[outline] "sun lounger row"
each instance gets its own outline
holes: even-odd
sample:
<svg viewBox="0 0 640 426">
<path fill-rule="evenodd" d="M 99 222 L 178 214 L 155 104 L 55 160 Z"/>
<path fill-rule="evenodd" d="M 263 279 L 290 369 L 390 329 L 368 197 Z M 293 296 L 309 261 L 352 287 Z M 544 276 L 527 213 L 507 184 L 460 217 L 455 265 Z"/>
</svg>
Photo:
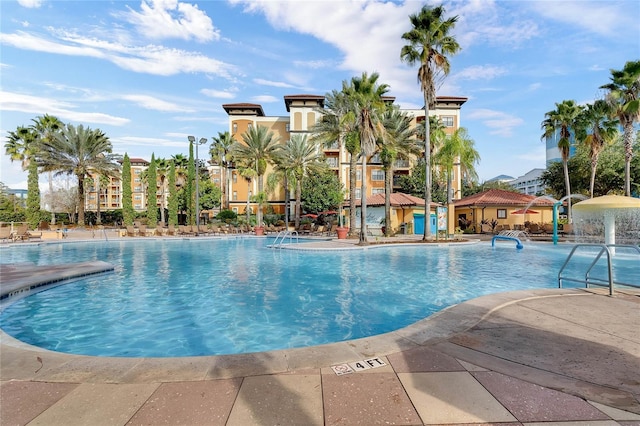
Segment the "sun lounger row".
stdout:
<svg viewBox="0 0 640 426">
<path fill-rule="evenodd" d="M 167 228 L 160 225 L 154 228 L 148 228 L 145 224 L 140 224 L 136 226 L 126 226 L 126 235 L 133 237 L 166 236 L 187 236 L 210 235 L 222 235 L 233 234 L 252 233 L 255 228 L 245 225 L 240 226 L 222 225 L 200 225 L 199 227 L 194 225 L 180 225 L 177 227 L 169 224 Z"/>
</svg>

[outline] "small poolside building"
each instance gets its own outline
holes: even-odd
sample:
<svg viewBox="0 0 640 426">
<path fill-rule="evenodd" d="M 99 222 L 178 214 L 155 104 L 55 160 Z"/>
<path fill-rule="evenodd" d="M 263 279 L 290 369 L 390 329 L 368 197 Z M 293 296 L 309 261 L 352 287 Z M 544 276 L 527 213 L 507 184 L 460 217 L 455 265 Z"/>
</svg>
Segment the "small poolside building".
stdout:
<svg viewBox="0 0 640 426">
<path fill-rule="evenodd" d="M 485 191 L 454 201 L 455 211 L 455 218 L 457 225 L 463 228 L 473 227 L 478 233 L 483 229 L 482 225 L 493 223 L 500 227 L 513 229 L 527 222 L 542 224 L 553 223 L 553 202 L 550 198 L 538 197 L 521 193 L 495 189 Z"/>
<path fill-rule="evenodd" d="M 424 233 L 424 199 L 403 193 L 392 193 L 390 196 L 391 212 L 391 227 L 395 233 L 420 234 Z M 381 193 L 367 197 L 367 226 L 370 230 L 375 229 L 381 231 L 381 227 L 384 226 L 385 212 L 385 194 Z M 442 204 L 431 202 L 431 226 L 432 234 L 436 234 L 436 208 Z M 359 218 L 361 201 L 357 199 L 356 204 L 356 222 L 355 227 L 359 229 L 360 223 Z M 348 205 L 346 209 L 348 212 Z"/>
</svg>

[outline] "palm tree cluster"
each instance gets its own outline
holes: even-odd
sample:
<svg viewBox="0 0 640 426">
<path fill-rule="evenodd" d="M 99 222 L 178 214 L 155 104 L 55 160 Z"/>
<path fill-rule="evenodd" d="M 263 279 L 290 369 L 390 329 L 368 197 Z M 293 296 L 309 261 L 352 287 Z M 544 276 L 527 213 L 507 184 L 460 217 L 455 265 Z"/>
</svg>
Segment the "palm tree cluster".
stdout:
<svg viewBox="0 0 640 426">
<path fill-rule="evenodd" d="M 21 126 L 14 132 L 10 132 L 5 145 L 5 153 L 10 156 L 12 161 L 18 160 L 22 162 L 23 169 L 28 169 L 31 176 L 40 172 L 48 172 L 54 175 L 74 175 L 78 182 L 78 224 L 84 227 L 85 187 L 85 180 L 93 174 L 115 176 L 119 175 L 119 166 L 117 162 L 121 156 L 112 153 L 112 145 L 108 138 L 101 130 L 86 128 L 81 125 L 63 124 L 58 118 L 48 115 L 43 115 L 33 120 L 34 124 L 28 127 Z M 28 210 L 28 221 L 33 228 L 36 224 L 39 217 L 39 201 Z M 31 196 L 35 195 L 39 198 L 38 180 L 30 177 L 28 191 Z M 50 193 L 54 193 L 51 178 L 49 178 Z M 55 223 L 55 214 L 51 220 Z"/>
<path fill-rule="evenodd" d="M 556 108 L 546 113 L 541 125 L 543 131 L 542 139 L 556 137 L 563 165 L 566 193 L 567 197 L 571 196 L 568 165 L 573 142 L 586 144 L 590 151 L 591 169 L 590 196 L 593 196 L 599 156 L 605 146 L 613 142 L 619 134 L 618 127 L 622 127 L 625 155 L 625 195 L 631 196 L 631 177 L 630 166 L 633 153 L 634 124 L 640 120 L 640 61 L 631 61 L 626 63 L 622 70 L 611 70 L 611 82 L 600 87 L 607 91 L 605 97 L 586 105 L 578 105 L 574 100 L 566 100 L 555 104 Z M 571 223 L 571 203 L 568 202 L 568 219 Z"/>
</svg>

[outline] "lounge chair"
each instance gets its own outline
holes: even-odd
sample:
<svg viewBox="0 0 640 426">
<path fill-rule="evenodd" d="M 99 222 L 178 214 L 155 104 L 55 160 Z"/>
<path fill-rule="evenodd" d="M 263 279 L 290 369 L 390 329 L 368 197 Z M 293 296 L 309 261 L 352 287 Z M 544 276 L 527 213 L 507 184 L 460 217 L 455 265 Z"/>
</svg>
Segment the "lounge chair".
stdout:
<svg viewBox="0 0 640 426">
<path fill-rule="evenodd" d="M 146 225 L 142 224 L 139 226 L 139 230 L 138 235 L 143 237 L 147 236 L 147 229 Z"/>
<path fill-rule="evenodd" d="M 134 237 L 138 235 L 138 230 L 132 226 L 131 225 L 127 225 L 126 227 L 127 235 L 128 236 Z"/>
<path fill-rule="evenodd" d="M 24 225 L 20 225 L 17 230 L 13 233 L 12 239 L 14 242 L 19 240 L 21 241 L 28 240 L 28 226 L 29 225 L 25 224 Z"/>
<path fill-rule="evenodd" d="M 1 227 L 0 230 L 0 241 L 4 241 L 8 242 L 13 240 L 13 234 L 10 226 L 5 226 L 7 227 Z"/>
<path fill-rule="evenodd" d="M 167 234 L 170 235 L 175 236 L 177 234 L 176 231 L 175 226 L 173 224 L 169 224 L 167 230 Z"/>
</svg>

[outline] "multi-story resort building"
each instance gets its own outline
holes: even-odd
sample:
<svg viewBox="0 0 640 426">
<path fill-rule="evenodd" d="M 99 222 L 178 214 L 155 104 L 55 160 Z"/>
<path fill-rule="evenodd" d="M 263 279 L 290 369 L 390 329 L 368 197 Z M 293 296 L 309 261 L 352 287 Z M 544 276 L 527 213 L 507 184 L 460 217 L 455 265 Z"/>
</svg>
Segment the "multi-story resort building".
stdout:
<svg viewBox="0 0 640 426">
<path fill-rule="evenodd" d="M 319 110 L 324 107 L 324 96 L 304 94 L 284 96 L 284 100 L 288 116 L 266 116 L 261 105 L 249 103 L 236 103 L 222 105 L 229 117 L 229 132 L 236 141 L 242 141 L 242 134 L 252 126 L 264 126 L 283 142 L 291 138 L 293 134 L 311 135 L 311 130 L 321 117 Z M 239 175 L 237 171 L 232 169 L 229 178 L 229 188 L 230 208 L 237 212 L 242 212 L 250 204 L 251 195 L 257 192 L 257 182 L 248 182 Z M 438 97 L 435 111 L 429 112 L 439 117 L 445 126 L 445 131 L 450 134 L 460 127 L 460 109 L 467 99 L 463 97 Z M 345 148 L 337 143 L 322 148 L 329 166 L 338 176 L 347 192 L 349 188 L 349 154 Z M 384 192 L 384 172 L 378 155 L 374 155 L 369 159 L 366 170 L 367 197 Z M 395 161 L 394 182 L 398 175 L 408 174 L 415 163 L 415 157 Z M 283 213 L 286 195 L 281 188 L 270 198 L 269 202 L 276 212 Z M 413 118 L 413 124 L 418 125 L 424 122 L 424 109 L 402 110 Z M 461 192 L 460 168 L 454 171 L 454 199 L 460 198 Z M 356 199 L 361 197 L 360 190 L 362 175 L 360 163 L 357 165 Z M 220 169 L 213 168 L 214 179 L 220 179 Z M 395 98 L 385 97 L 386 102 L 393 102 Z M 345 193 L 346 200 L 351 194 Z"/>
<path fill-rule="evenodd" d="M 222 104 L 229 117 L 228 131 L 236 141 L 242 142 L 242 134 L 252 126 L 264 126 L 270 131 L 283 143 L 290 139 L 293 134 L 311 135 L 311 130 L 321 117 L 319 110 L 324 107 L 324 96 L 305 94 L 284 96 L 284 101 L 288 115 L 278 116 L 267 116 L 260 104 L 244 103 Z M 229 208 L 238 213 L 244 213 L 248 207 L 255 214 L 256 206 L 251 197 L 257 193 L 257 179 L 249 180 L 243 178 L 235 168 L 231 167 L 226 174 L 229 200 Z M 87 191 L 86 210 L 96 211 L 98 197 L 103 211 L 122 208 L 121 189 L 121 179 L 111 178 L 106 190 L 101 188 L 99 196 L 95 182 Z M 441 120 L 447 134 L 451 134 L 461 126 L 460 111 L 467 98 L 441 96 L 437 98 L 436 109 L 429 112 Z M 338 176 L 347 192 L 349 187 L 349 152 L 337 143 L 330 146 L 320 147 L 324 152 L 328 165 Z M 147 209 L 146 191 L 141 175 L 150 163 L 145 159 L 131 158 L 133 205 L 135 211 L 143 211 Z M 384 171 L 378 155 L 373 155 L 368 162 L 365 179 L 367 179 L 367 197 L 384 192 Z M 286 196 L 293 200 L 293 194 L 286 194 L 281 187 L 269 195 L 269 204 L 275 212 L 284 213 Z M 395 161 L 394 182 L 399 175 L 409 174 L 417 159 L 412 157 Z M 209 164 L 208 169 L 211 180 L 220 186 L 224 184 L 222 166 L 217 164 Z M 459 165 L 454 171 L 453 182 L 453 199 L 461 198 L 461 184 Z M 413 125 L 423 125 L 425 117 L 423 109 L 402 110 L 413 118 Z M 158 181 L 156 206 L 160 207 L 167 199 Z M 357 165 L 356 199 L 361 197 L 360 190 L 362 176 L 360 163 Z M 396 98 L 386 96 L 385 101 L 392 103 Z M 271 173 L 272 167 L 268 167 L 265 177 Z M 345 199 L 349 199 L 349 194 L 345 192 Z"/>
</svg>

